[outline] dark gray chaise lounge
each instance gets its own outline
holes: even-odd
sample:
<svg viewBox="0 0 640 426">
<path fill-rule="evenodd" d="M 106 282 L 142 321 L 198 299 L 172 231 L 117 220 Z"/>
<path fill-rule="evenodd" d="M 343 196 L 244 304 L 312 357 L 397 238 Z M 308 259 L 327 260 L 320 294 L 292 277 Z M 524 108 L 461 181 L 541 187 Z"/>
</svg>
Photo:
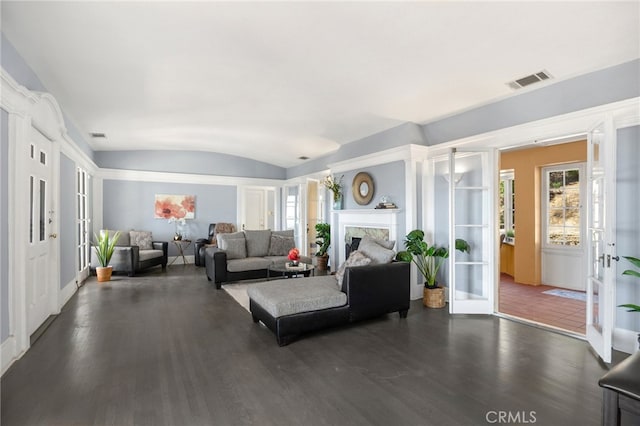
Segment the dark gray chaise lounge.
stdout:
<svg viewBox="0 0 640 426">
<path fill-rule="evenodd" d="M 410 263 L 393 262 L 386 264 L 381 264 L 346 268 L 341 288 L 338 288 L 335 276 L 326 276 L 278 280 L 252 285 L 248 290 L 250 301 L 250 308 L 254 322 L 262 321 L 275 335 L 280 346 L 286 345 L 303 333 L 375 317 L 398 311 L 401 318 L 407 317 L 410 301 Z"/>
</svg>

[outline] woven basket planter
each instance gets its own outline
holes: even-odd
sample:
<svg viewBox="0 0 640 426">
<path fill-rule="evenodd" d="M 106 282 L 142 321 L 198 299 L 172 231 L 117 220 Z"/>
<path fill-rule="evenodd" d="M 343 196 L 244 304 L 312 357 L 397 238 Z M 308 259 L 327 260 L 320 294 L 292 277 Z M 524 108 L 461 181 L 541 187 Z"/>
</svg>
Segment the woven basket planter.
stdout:
<svg viewBox="0 0 640 426">
<path fill-rule="evenodd" d="M 423 302 L 424 306 L 431 308 L 441 308 L 445 307 L 445 290 L 443 287 L 439 287 L 432 289 L 424 287 L 423 298 Z"/>
</svg>

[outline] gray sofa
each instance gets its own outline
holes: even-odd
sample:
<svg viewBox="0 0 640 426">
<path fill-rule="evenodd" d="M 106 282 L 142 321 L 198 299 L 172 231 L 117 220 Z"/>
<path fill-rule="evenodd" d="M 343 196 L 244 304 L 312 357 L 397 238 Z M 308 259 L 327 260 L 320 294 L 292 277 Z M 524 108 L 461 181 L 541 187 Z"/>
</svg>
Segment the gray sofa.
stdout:
<svg viewBox="0 0 640 426">
<path fill-rule="evenodd" d="M 295 246 L 293 230 L 278 231 L 264 230 L 246 230 L 241 232 L 218 234 L 217 239 L 218 247 L 207 247 L 204 254 L 206 275 L 209 281 L 213 281 L 219 290 L 222 283 L 247 279 L 255 279 L 268 277 L 270 266 L 288 261 L 287 255 L 290 249 Z M 304 263 L 311 263 L 311 259 L 303 256 L 300 260 Z"/>
<path fill-rule="evenodd" d="M 133 231 L 120 231 L 120 236 L 117 241 L 116 246 L 110 264 L 113 268 L 113 272 L 126 272 L 128 276 L 133 276 L 138 272 L 154 266 L 161 266 L 164 272 L 166 269 L 168 258 L 168 242 L 164 241 L 154 241 L 151 232 L 145 231 Z M 100 266 L 94 249 L 92 246 L 91 255 L 91 271 L 95 273 L 95 267 Z M 115 234 L 116 230 L 101 230 L 100 233 L 109 232 L 110 237 Z"/>
</svg>

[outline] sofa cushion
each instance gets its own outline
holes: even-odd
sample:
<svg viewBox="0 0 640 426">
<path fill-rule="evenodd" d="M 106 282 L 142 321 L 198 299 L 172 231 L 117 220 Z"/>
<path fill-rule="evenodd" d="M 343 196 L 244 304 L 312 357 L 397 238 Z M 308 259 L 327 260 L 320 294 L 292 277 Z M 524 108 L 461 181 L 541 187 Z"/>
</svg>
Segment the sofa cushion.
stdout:
<svg viewBox="0 0 640 426">
<path fill-rule="evenodd" d="M 271 260 L 259 257 L 246 257 L 244 258 L 233 259 L 227 261 L 227 270 L 230 272 L 241 272 L 253 270 L 261 270 L 266 269 L 271 265 Z"/>
<path fill-rule="evenodd" d="M 232 239 L 221 238 L 223 234 L 218 236 L 218 242 L 221 249 L 225 251 L 227 256 L 227 260 L 236 259 L 242 259 L 247 257 L 246 244 L 244 238 L 230 238 Z"/>
<path fill-rule="evenodd" d="M 288 237 L 275 234 L 271 235 L 269 248 L 268 252 L 268 256 L 287 256 L 290 250 L 295 247 L 295 242 L 293 237 Z"/>
<path fill-rule="evenodd" d="M 379 244 L 373 239 L 367 239 L 363 238 L 360 242 L 358 249 L 363 254 L 367 257 L 371 259 L 371 264 L 384 264 L 389 263 L 393 260 L 395 256 L 395 252 Z"/>
<path fill-rule="evenodd" d="M 260 283 L 249 286 L 247 293 L 252 300 L 266 310 L 271 316 L 275 318 L 298 313 L 314 311 L 336 307 L 343 306 L 347 303 L 347 295 L 336 288 L 336 279 L 332 276 L 320 276 L 315 277 L 292 279 L 284 279 Z"/>
<path fill-rule="evenodd" d="M 157 250 L 153 249 L 155 250 L 140 250 L 139 253 L 139 261 L 143 261 L 163 256 L 163 250 Z"/>
<path fill-rule="evenodd" d="M 269 247 L 271 238 L 271 230 L 246 230 L 244 231 L 247 244 L 247 257 L 260 257 L 267 256 L 269 251 Z"/>
<path fill-rule="evenodd" d="M 368 265 L 373 262 L 369 257 L 365 256 L 361 251 L 355 251 L 350 254 L 348 259 L 341 265 L 335 275 L 337 282 L 338 289 L 341 289 L 345 271 L 346 267 L 353 267 L 364 266 Z"/>
<path fill-rule="evenodd" d="M 131 245 L 134 246 L 138 246 L 140 250 L 152 250 L 153 248 L 152 244 L 153 240 L 152 233 L 148 231 L 130 231 L 129 233 Z"/>
<path fill-rule="evenodd" d="M 292 229 L 288 229 L 290 230 L 272 231 L 272 235 L 277 235 L 283 237 L 287 237 L 294 238 L 294 230 Z"/>
</svg>

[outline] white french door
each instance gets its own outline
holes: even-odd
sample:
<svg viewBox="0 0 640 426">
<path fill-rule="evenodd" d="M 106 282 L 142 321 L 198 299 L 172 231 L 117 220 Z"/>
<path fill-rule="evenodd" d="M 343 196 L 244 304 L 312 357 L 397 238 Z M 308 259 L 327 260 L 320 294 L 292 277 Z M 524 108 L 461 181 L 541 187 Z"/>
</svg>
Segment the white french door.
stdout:
<svg viewBox="0 0 640 426">
<path fill-rule="evenodd" d="M 615 214 L 615 142 L 613 138 L 613 126 L 610 121 L 597 126 L 588 134 L 587 177 L 587 235 L 588 243 L 587 268 L 588 272 L 586 285 L 587 291 L 587 307 L 586 330 L 587 340 L 604 362 L 611 363 L 612 332 L 613 325 L 614 285 L 616 273 L 616 257 L 614 228 Z"/>
<path fill-rule="evenodd" d="M 32 334 L 57 308 L 51 305 L 55 296 L 52 292 L 52 284 L 57 282 L 54 276 L 55 270 L 52 266 L 53 241 L 57 236 L 53 219 L 54 210 L 53 189 L 53 144 L 39 132 L 35 128 L 31 128 L 30 141 L 27 147 L 28 205 L 27 209 L 28 219 L 28 233 L 25 237 L 27 242 L 27 257 L 25 291 L 26 299 L 27 335 Z"/>
<path fill-rule="evenodd" d="M 474 150 L 464 151 L 453 149 L 448 157 L 448 181 L 450 218 L 449 223 L 449 309 L 451 313 L 478 314 L 494 314 L 495 263 L 497 234 L 495 219 L 497 214 L 494 198 L 498 177 L 496 155 L 496 150 Z M 465 240 L 470 246 L 469 254 L 455 250 L 457 238 Z"/>
</svg>

